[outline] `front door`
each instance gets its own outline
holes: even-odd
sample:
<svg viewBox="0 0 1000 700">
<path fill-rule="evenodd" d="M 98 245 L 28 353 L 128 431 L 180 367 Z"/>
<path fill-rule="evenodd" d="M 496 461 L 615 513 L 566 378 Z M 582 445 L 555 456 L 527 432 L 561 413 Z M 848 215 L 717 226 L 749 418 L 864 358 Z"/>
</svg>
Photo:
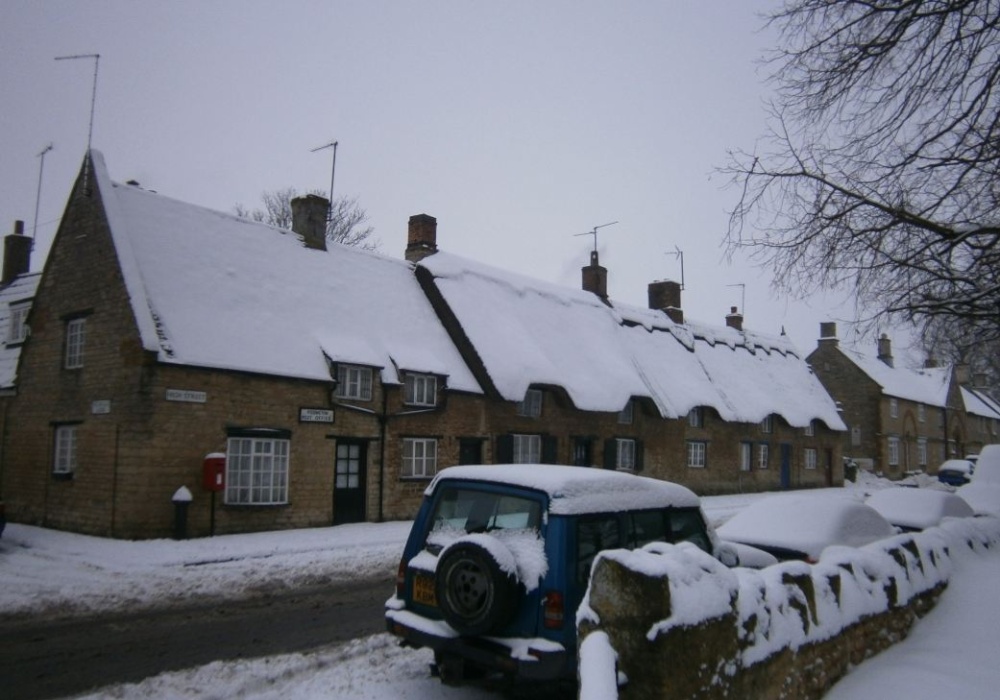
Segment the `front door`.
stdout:
<svg viewBox="0 0 1000 700">
<path fill-rule="evenodd" d="M 791 485 L 791 445 L 787 444 L 780 444 L 780 483 L 781 489 L 789 489 Z"/>
<path fill-rule="evenodd" d="M 337 441 L 333 503 L 333 525 L 365 521 L 365 499 L 367 444 L 365 441 L 358 441 L 341 439 Z"/>
</svg>

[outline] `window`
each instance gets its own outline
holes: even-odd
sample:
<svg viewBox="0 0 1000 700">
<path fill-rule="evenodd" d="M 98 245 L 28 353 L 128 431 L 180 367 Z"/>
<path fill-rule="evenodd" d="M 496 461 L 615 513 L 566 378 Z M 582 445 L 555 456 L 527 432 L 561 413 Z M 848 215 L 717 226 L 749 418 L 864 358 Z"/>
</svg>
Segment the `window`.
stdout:
<svg viewBox="0 0 1000 700">
<path fill-rule="evenodd" d="M 740 471 L 750 471 L 752 466 L 752 443 L 742 442 L 740 445 Z"/>
<path fill-rule="evenodd" d="M 53 474 L 62 475 L 69 475 L 75 472 L 77 465 L 77 425 L 62 425 L 55 428 L 55 440 L 53 460 Z"/>
<path fill-rule="evenodd" d="M 437 455 L 437 440 L 430 438 L 403 438 L 402 478 L 430 478 L 436 473 Z"/>
<path fill-rule="evenodd" d="M 890 417 L 894 418 L 898 418 L 898 400 L 895 398 L 890 398 L 889 405 Z"/>
<path fill-rule="evenodd" d="M 533 435 L 513 434 L 513 452 L 512 461 L 515 463 L 526 463 L 533 464 L 541 462 L 541 435 Z"/>
<path fill-rule="evenodd" d="M 815 425 L 813 421 L 810 421 L 804 429 L 804 436 L 811 437 L 815 436 Z"/>
<path fill-rule="evenodd" d="M 851 445 L 854 447 L 859 447 L 861 444 L 861 429 L 858 425 L 851 428 Z"/>
<path fill-rule="evenodd" d="M 702 407 L 693 407 L 688 414 L 688 426 L 695 428 L 700 428 L 704 427 L 704 413 Z"/>
<path fill-rule="evenodd" d="M 616 459 L 616 468 L 621 470 L 634 471 L 636 466 L 636 442 L 632 439 L 616 439 L 617 458 Z"/>
<path fill-rule="evenodd" d="M 706 461 L 707 443 L 700 441 L 687 441 L 687 466 L 690 468 L 704 468 L 707 466 Z"/>
<path fill-rule="evenodd" d="M 760 429 L 762 433 L 767 434 L 771 434 L 773 431 L 773 416 L 769 415 L 763 419 L 760 424 Z"/>
<path fill-rule="evenodd" d="M 405 383 L 404 402 L 411 405 L 430 406 L 436 405 L 437 401 L 437 379 L 434 375 L 412 374 L 405 374 Z"/>
<path fill-rule="evenodd" d="M 926 467 L 928 460 L 928 452 L 927 448 L 928 444 L 926 438 L 918 438 L 917 443 L 917 457 L 919 466 Z"/>
<path fill-rule="evenodd" d="M 633 401 L 629 400 L 619 414 L 618 419 L 618 424 L 632 424 L 633 422 L 634 414 Z"/>
<path fill-rule="evenodd" d="M 536 418 L 541 415 L 542 403 L 542 391 L 537 389 L 528 389 L 523 400 L 517 404 L 517 415 L 527 417 Z"/>
<path fill-rule="evenodd" d="M 758 469 L 765 470 L 769 467 L 769 445 L 766 443 L 761 443 L 758 447 L 758 461 L 757 459 Z"/>
<path fill-rule="evenodd" d="M 14 344 L 22 342 L 27 338 L 28 332 L 28 327 L 26 323 L 27 317 L 30 310 L 30 304 L 19 304 L 10 306 L 11 317 L 9 333 L 7 343 Z"/>
<path fill-rule="evenodd" d="M 229 504 L 248 505 L 271 505 L 288 503 L 289 440 L 281 439 L 250 437 L 229 437 L 227 452 L 225 502 Z"/>
<path fill-rule="evenodd" d="M 337 366 L 337 385 L 335 391 L 335 398 L 369 401 L 372 397 L 372 368 L 341 364 Z"/>
<path fill-rule="evenodd" d="M 922 423 L 925 422 L 926 418 L 925 413 L 926 413 L 924 404 L 920 403 L 917 408 L 918 417 L 918 421 Z"/>
<path fill-rule="evenodd" d="M 86 318 L 76 318 L 67 322 L 66 329 L 65 356 L 65 361 L 64 365 L 66 369 L 75 369 L 83 367 Z"/>
<path fill-rule="evenodd" d="M 899 463 L 899 446 L 900 442 L 898 437 L 888 437 L 888 462 L 890 466 L 897 466 Z"/>
<path fill-rule="evenodd" d="M 808 470 L 815 470 L 817 466 L 817 450 L 814 448 L 805 448 L 804 453 L 804 467 Z"/>
</svg>

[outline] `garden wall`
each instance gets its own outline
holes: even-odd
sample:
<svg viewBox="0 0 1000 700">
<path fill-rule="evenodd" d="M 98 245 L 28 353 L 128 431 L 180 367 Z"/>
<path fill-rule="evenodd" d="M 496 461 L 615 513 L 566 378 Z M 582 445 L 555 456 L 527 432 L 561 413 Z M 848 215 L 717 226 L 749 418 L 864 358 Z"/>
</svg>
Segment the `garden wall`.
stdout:
<svg viewBox="0 0 1000 700">
<path fill-rule="evenodd" d="M 762 570 L 730 569 L 692 545 L 655 543 L 637 551 L 615 550 L 602 553 L 595 562 L 589 590 L 577 616 L 580 642 L 580 697 L 585 700 L 691 698 L 819 698 L 852 667 L 906 637 L 913 623 L 931 609 L 948 584 L 954 548 L 986 549 L 1000 541 L 1000 520 L 993 518 L 957 520 L 921 533 L 902 535 L 858 549 L 829 548 L 818 563 L 786 562 Z"/>
</svg>

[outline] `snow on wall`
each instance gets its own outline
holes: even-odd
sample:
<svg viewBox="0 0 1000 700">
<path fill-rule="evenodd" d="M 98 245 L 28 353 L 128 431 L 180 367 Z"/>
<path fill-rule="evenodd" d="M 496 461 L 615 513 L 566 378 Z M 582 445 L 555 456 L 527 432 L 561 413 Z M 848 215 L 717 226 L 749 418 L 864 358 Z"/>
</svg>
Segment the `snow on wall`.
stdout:
<svg viewBox="0 0 1000 700">
<path fill-rule="evenodd" d="M 738 637 L 736 657 L 720 660 L 714 685 L 726 686 L 725 676 L 733 676 L 784 652 L 833 639 L 864 620 L 910 604 L 917 597 L 945 586 L 951 576 L 953 551 L 960 549 L 983 551 L 1000 543 L 1000 518 L 947 519 L 941 526 L 914 534 L 900 535 L 859 548 L 829 547 L 816 565 L 787 561 L 762 570 L 726 569 L 716 560 L 693 546 L 656 543 L 637 551 L 615 550 L 600 553 L 593 564 L 592 584 L 576 616 L 584 649 L 588 635 L 600 632 L 606 636 L 594 644 L 597 658 L 615 658 L 633 681 L 644 670 L 631 667 L 623 652 L 632 647 L 640 634 L 651 644 L 675 630 L 688 630 L 735 614 L 732 633 Z M 607 561 L 634 572 L 637 580 L 666 579 L 669 585 L 669 608 L 658 620 L 655 609 L 641 619 L 655 618 L 654 624 L 630 631 L 626 628 L 638 618 L 616 608 L 607 592 L 599 592 L 600 600 L 591 600 L 593 583 Z M 596 674 L 581 674 L 582 683 L 606 684 L 607 678 L 588 679 Z M 665 674 L 686 672 L 684 668 L 662 670 Z M 581 687 L 581 697 L 590 697 L 587 687 Z M 614 619 L 601 620 L 602 610 Z"/>
</svg>

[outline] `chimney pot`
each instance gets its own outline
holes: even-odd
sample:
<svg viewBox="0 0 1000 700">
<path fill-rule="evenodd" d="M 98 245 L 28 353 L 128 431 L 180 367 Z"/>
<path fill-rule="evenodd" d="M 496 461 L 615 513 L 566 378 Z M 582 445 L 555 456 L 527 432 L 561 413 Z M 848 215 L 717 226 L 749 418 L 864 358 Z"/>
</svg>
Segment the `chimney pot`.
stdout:
<svg viewBox="0 0 1000 700">
<path fill-rule="evenodd" d="M 408 236 L 407 245 L 404 256 L 407 261 L 416 263 L 424 258 L 437 252 L 436 235 L 437 222 L 435 217 L 424 214 L 410 216 L 408 224 Z"/>
<path fill-rule="evenodd" d="M 30 259 L 33 241 L 30 237 L 24 235 L 24 221 L 16 220 L 14 226 L 14 232 L 4 238 L 4 255 L 2 271 L 0 278 L 0 286 L 5 286 L 22 274 L 26 274 L 30 268 Z"/>
<path fill-rule="evenodd" d="M 301 236 L 307 248 L 326 251 L 326 234 L 330 203 L 325 197 L 313 194 L 308 194 L 292 199 L 290 203 L 292 211 L 292 230 Z"/>
<path fill-rule="evenodd" d="M 743 318 L 742 314 L 739 314 L 737 306 L 731 306 L 731 312 L 726 317 L 726 325 L 738 331 L 743 331 Z"/>
</svg>

